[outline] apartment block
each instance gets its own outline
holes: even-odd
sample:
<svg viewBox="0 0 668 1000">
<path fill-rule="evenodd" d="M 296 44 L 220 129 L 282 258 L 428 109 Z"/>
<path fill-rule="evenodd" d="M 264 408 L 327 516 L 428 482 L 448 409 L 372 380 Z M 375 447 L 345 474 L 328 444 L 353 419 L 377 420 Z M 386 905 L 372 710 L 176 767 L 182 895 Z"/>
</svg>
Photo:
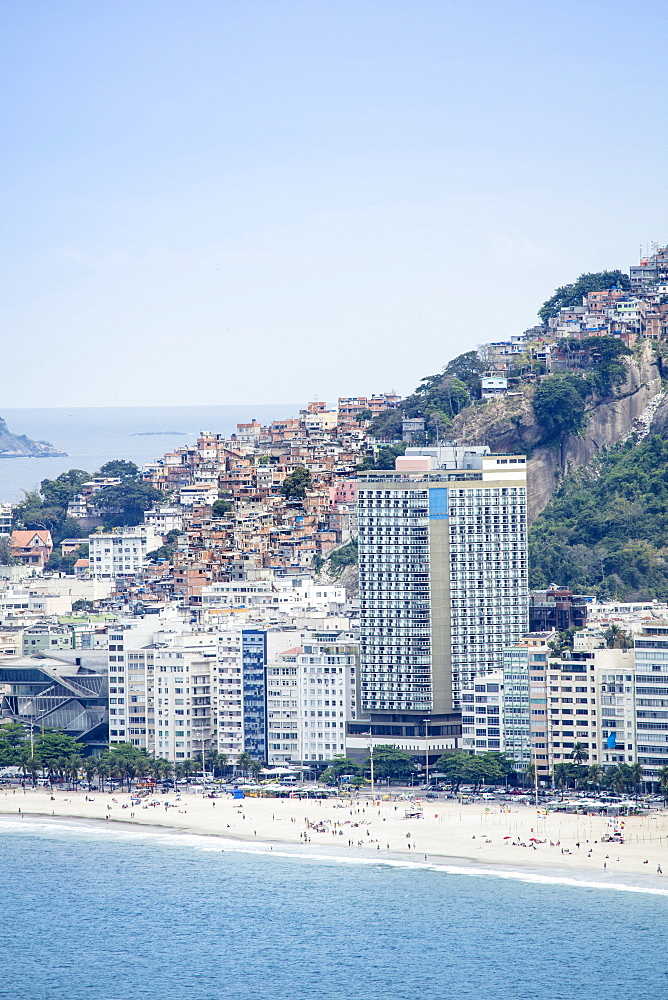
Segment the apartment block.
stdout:
<svg viewBox="0 0 668 1000">
<path fill-rule="evenodd" d="M 668 765 L 668 621 L 658 620 L 644 626 L 634 642 L 636 719 L 637 744 L 637 760 L 641 763 L 646 780 L 657 781 L 661 768 Z"/>
<path fill-rule="evenodd" d="M 268 759 L 270 763 L 324 762 L 346 753 L 346 721 L 355 718 L 355 695 L 357 679 L 359 646 L 350 634 L 300 633 L 300 644 L 270 658 L 267 668 L 267 699 Z"/>
<path fill-rule="evenodd" d="M 461 749 L 474 753 L 501 752 L 505 751 L 503 722 L 504 694 L 504 674 L 502 668 L 475 679 L 473 690 L 462 692 L 462 728 Z"/>
<path fill-rule="evenodd" d="M 473 691 L 475 679 L 502 667 L 502 648 L 517 642 L 528 627 L 527 596 L 526 466 L 524 457 L 491 455 L 487 447 L 410 449 L 398 460 L 396 473 L 365 473 L 358 478 L 361 654 L 361 711 L 373 724 L 419 725 L 427 715 L 431 723 L 452 726 L 451 714 L 461 709 L 463 691 Z"/>
<path fill-rule="evenodd" d="M 147 553 L 155 550 L 163 544 L 161 536 L 157 534 L 151 526 L 141 525 L 134 527 L 124 527 L 116 529 L 110 533 L 92 534 L 89 539 L 89 573 L 92 578 L 103 579 L 120 579 L 133 576 L 140 572 L 146 564 Z"/>
</svg>

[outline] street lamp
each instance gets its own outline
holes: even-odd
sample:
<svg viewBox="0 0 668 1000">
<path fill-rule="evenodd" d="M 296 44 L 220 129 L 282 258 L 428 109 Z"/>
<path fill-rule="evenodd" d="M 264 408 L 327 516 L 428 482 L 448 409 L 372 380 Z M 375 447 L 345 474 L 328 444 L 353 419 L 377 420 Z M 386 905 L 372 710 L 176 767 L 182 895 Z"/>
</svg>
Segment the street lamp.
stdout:
<svg viewBox="0 0 668 1000">
<path fill-rule="evenodd" d="M 424 718 L 425 734 L 425 787 L 428 791 L 429 781 L 429 753 L 428 730 L 428 726 L 429 720 Z"/>
<path fill-rule="evenodd" d="M 374 758 L 373 753 L 374 747 L 372 735 L 372 727 L 370 723 L 369 733 L 370 755 L 370 772 L 371 790 L 372 798 L 376 797 L 375 796 L 374 769 Z"/>
</svg>

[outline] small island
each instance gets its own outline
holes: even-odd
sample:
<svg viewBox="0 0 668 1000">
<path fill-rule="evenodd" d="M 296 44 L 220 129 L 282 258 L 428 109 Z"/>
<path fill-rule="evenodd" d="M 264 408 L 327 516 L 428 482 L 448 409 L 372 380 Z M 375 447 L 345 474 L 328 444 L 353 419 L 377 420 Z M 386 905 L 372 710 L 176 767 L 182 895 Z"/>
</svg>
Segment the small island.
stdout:
<svg viewBox="0 0 668 1000">
<path fill-rule="evenodd" d="M 14 435 L 8 428 L 4 419 L 0 417 L 0 458 L 31 457 L 66 457 L 67 453 L 55 448 L 51 443 L 44 441 L 35 441 L 24 435 Z"/>
</svg>

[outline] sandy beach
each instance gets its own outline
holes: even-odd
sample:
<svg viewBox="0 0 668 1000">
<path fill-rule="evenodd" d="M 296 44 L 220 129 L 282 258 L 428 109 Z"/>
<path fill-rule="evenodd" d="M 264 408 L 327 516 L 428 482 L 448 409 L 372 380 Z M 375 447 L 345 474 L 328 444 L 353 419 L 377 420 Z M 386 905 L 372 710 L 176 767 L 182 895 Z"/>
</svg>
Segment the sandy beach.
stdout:
<svg viewBox="0 0 668 1000">
<path fill-rule="evenodd" d="M 18 788 L 0 792 L 0 814 L 70 818 L 157 827 L 183 832 L 266 843 L 336 848 L 379 858 L 390 855 L 430 862 L 457 859 L 480 864 L 569 870 L 654 875 L 663 868 L 668 889 L 668 813 L 664 811 L 624 819 L 545 812 L 526 805 L 487 803 L 460 804 L 451 800 L 424 802 L 423 818 L 405 818 L 413 806 L 409 802 L 383 799 L 323 800 L 284 798 L 209 799 L 198 793 L 159 795 L 132 805 L 129 794 Z M 602 838 L 620 830 L 625 843 L 604 842 Z"/>
</svg>

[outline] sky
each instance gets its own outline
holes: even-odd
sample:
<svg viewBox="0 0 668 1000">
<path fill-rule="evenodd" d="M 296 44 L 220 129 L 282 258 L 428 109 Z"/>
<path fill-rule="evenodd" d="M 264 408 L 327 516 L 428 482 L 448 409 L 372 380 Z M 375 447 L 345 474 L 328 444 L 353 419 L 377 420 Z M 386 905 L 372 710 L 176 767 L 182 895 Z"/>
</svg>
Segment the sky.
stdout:
<svg viewBox="0 0 668 1000">
<path fill-rule="evenodd" d="M 7 0 L 0 8 L 0 204 L 0 310 L 2 333 L 0 407 L 303 402 L 392 391 L 407 394 L 457 354 L 522 331 L 536 322 L 536 311 L 553 290 L 584 272 L 631 265 L 642 246 L 668 242 L 666 194 L 667 148 L 666 0 L 516 0 L 200 0 Z"/>
</svg>

